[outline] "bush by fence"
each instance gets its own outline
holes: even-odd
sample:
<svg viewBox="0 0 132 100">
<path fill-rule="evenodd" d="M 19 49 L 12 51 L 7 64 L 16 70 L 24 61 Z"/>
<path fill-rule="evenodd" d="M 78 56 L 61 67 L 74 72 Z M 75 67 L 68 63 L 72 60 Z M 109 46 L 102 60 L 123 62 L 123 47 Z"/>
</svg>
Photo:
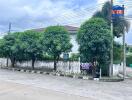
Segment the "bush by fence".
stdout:
<svg viewBox="0 0 132 100">
<path fill-rule="evenodd" d="M 132 65 L 132 55 L 130 55 L 126 57 L 126 65 L 129 66 L 130 66 L 131 63 Z"/>
</svg>

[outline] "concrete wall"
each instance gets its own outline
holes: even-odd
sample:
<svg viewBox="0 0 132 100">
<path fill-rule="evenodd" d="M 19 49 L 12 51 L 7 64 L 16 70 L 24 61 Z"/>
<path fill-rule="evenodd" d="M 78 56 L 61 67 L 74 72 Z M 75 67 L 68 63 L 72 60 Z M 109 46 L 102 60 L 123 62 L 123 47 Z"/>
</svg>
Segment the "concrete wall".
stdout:
<svg viewBox="0 0 132 100">
<path fill-rule="evenodd" d="M 119 75 L 118 74 L 123 72 L 123 64 L 119 65 L 121 64 L 113 64 L 113 76 Z"/>
<path fill-rule="evenodd" d="M 57 70 L 63 72 L 76 73 L 80 73 L 80 62 L 67 62 L 59 61 L 57 65 Z M 51 62 L 47 61 L 36 61 L 35 64 L 35 68 L 54 68 L 54 63 L 50 61 Z M 113 67 L 113 74 L 114 76 L 118 75 L 118 74 L 123 72 L 123 64 L 119 65 L 121 64 L 114 64 Z M 17 66 L 22 67 L 27 67 L 31 68 L 31 61 L 26 61 L 21 63 L 17 62 Z M 1 58 L 0 59 L 0 66 L 5 66 L 6 68 L 6 63 L 7 59 Z M 11 64 L 9 59 L 9 61 L 9 67 Z"/>
<path fill-rule="evenodd" d="M 65 72 L 74 73 L 80 73 L 80 63 L 78 62 L 67 62 L 59 61 L 57 64 L 57 71 Z M 36 61 L 35 64 L 35 68 L 54 68 L 54 62 L 39 61 Z M 20 63 L 18 61 L 17 66 L 22 67 L 31 67 L 31 61 L 26 62 Z"/>
<path fill-rule="evenodd" d="M 57 70 L 63 72 L 76 73 L 80 73 L 80 63 L 78 62 L 67 62 L 59 61 L 57 64 Z M 51 62 L 47 61 L 36 61 L 35 64 L 35 68 L 54 68 L 54 62 L 49 61 Z M 16 66 L 20 67 L 24 67 L 27 68 L 25 67 L 31 68 L 32 62 L 30 61 L 26 61 L 21 63 L 19 62 L 17 62 Z M 7 59 L 1 58 L 0 59 L 0 66 L 5 67 L 6 67 L 6 63 Z M 9 59 L 9 66 L 11 66 L 11 63 Z"/>
<path fill-rule="evenodd" d="M 5 58 L 0 58 L 0 66 L 6 67 L 7 61 L 7 59 Z M 8 63 L 9 63 L 9 67 L 11 64 L 10 59 Z"/>
</svg>

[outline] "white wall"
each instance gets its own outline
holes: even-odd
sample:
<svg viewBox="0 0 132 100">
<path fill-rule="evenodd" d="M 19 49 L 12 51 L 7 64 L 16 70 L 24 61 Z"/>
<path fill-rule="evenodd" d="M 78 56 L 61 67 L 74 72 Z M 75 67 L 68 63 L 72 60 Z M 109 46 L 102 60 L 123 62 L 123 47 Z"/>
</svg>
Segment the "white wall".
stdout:
<svg viewBox="0 0 132 100">
<path fill-rule="evenodd" d="M 0 58 L 0 66 L 1 66 L 5 67 L 7 63 L 7 59 L 5 58 Z M 9 67 L 11 65 L 10 58 L 8 61 Z"/>
<path fill-rule="evenodd" d="M 59 61 L 57 64 L 57 71 L 65 72 L 74 73 L 80 73 L 80 63 L 78 62 L 67 62 Z M 35 68 L 52 68 L 53 70 L 54 66 L 54 62 L 49 61 L 51 62 L 47 61 L 49 62 L 43 61 L 36 61 L 35 64 Z M 22 67 L 31 67 L 31 61 L 25 61 L 27 62 L 19 63 L 18 61 L 17 66 Z"/>
<path fill-rule="evenodd" d="M 79 46 L 76 40 L 77 36 L 77 34 L 72 34 L 70 35 L 71 41 L 69 42 L 71 42 L 73 46 L 72 49 L 72 53 L 78 53 L 79 51 L 78 52 Z"/>
<path fill-rule="evenodd" d="M 67 62 L 59 61 L 57 64 L 57 70 L 62 72 L 75 73 L 80 73 L 80 62 Z M 52 61 L 48 62 L 50 61 L 36 61 L 35 64 L 35 68 L 52 68 L 53 70 L 54 66 L 54 62 L 50 62 Z M 20 67 L 31 68 L 32 62 L 30 61 L 25 61 L 21 63 L 19 62 L 17 62 L 16 66 Z M 1 58 L 0 59 L 0 66 L 2 67 L 6 67 L 6 63 L 7 59 Z M 11 64 L 9 59 L 9 61 L 9 67 Z"/>
<path fill-rule="evenodd" d="M 123 72 L 123 64 L 119 65 L 121 64 L 113 64 L 113 76 L 117 76 L 118 74 Z"/>
<path fill-rule="evenodd" d="M 80 73 L 80 62 L 67 62 L 59 61 L 57 65 L 57 70 L 59 71 L 73 73 Z M 35 63 L 35 67 L 38 68 L 53 68 L 54 67 L 54 63 L 52 62 L 40 61 L 36 61 Z M 114 64 L 113 67 L 113 76 L 117 76 L 118 74 L 123 72 L 123 67 L 121 63 L 121 65 L 119 64 Z M 31 67 L 31 61 L 27 61 L 20 63 L 18 61 L 17 65 L 20 67 Z M 1 58 L 0 59 L 0 66 L 5 67 L 6 67 L 6 63 L 7 59 Z M 9 61 L 9 67 L 11 64 L 9 59 Z"/>
</svg>

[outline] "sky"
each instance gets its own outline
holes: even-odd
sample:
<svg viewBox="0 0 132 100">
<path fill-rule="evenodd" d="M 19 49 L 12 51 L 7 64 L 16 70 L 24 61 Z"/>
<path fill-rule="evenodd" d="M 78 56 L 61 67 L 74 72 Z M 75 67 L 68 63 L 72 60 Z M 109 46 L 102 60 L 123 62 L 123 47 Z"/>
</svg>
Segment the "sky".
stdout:
<svg viewBox="0 0 132 100">
<path fill-rule="evenodd" d="M 90 18 L 96 11 L 100 10 L 102 6 L 107 0 L 0 0 L 0 34 L 1 36 L 5 34 L 8 30 L 8 25 L 10 21 L 12 23 L 12 27 L 11 31 L 13 32 L 18 31 L 23 31 L 29 29 L 39 28 L 46 27 L 52 25 L 68 25 L 77 26 L 79 27 L 82 23 Z M 132 11 L 132 0 L 113 0 L 115 1 L 114 4 L 124 3 L 126 7 L 126 16 L 130 16 L 132 15 L 130 11 Z M 128 44 L 132 44 L 132 38 L 131 40 L 132 34 L 132 26 L 128 34 L 127 32 L 126 39 Z"/>
</svg>

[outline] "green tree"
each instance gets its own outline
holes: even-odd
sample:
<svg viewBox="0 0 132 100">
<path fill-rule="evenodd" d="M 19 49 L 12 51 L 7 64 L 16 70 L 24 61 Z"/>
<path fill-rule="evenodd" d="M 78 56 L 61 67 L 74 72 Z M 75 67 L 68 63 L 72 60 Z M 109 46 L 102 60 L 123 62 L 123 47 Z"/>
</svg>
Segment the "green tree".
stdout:
<svg viewBox="0 0 132 100">
<path fill-rule="evenodd" d="M 130 51 L 132 54 L 132 47 L 130 47 L 129 49 L 129 53 Z"/>
<path fill-rule="evenodd" d="M 123 55 L 122 46 L 120 43 L 116 42 L 114 42 L 113 49 L 114 52 L 113 53 L 114 63 L 119 63 L 117 64 L 121 63 L 121 62 L 123 58 L 122 59 Z"/>
<path fill-rule="evenodd" d="M 0 49 L 1 57 L 10 58 L 12 66 L 13 67 L 14 67 L 18 56 L 20 51 L 17 38 L 18 38 L 19 34 L 20 33 L 13 33 L 6 35 L 2 40 L 1 38 L 0 45 Z"/>
<path fill-rule="evenodd" d="M 12 33 L 7 35 L 2 39 L 0 41 L 0 55 L 1 57 L 10 58 L 12 65 L 12 67 L 14 67 L 17 60 L 18 61 L 32 60 L 32 67 L 34 70 L 34 65 L 35 61 L 41 57 L 44 51 L 43 52 L 42 46 L 40 42 L 40 39 L 42 34 L 40 33 L 39 33 L 32 31 L 28 31 L 24 32 L 20 32 Z"/>
<path fill-rule="evenodd" d="M 82 24 L 78 33 L 78 40 L 80 47 L 80 55 L 81 59 L 79 59 L 83 62 L 93 62 L 93 58 L 97 58 L 95 59 L 99 62 L 100 66 L 105 66 L 108 62 L 109 64 L 110 58 L 111 42 L 112 38 L 110 33 L 110 29 L 107 23 L 101 18 L 93 18 L 87 21 Z"/>
<path fill-rule="evenodd" d="M 59 59 L 61 54 L 65 52 L 69 52 L 71 50 L 72 44 L 70 43 L 70 39 L 68 31 L 63 27 L 61 26 L 49 26 L 51 27 L 47 27 L 44 33 L 42 41 L 44 46 L 45 52 L 46 50 L 48 54 L 54 57 L 54 68 L 55 72 L 56 70 L 57 65 L 56 65 Z"/>
<path fill-rule="evenodd" d="M 126 65 L 131 67 L 130 64 L 132 64 L 132 55 L 128 55 L 127 57 L 126 55 Z"/>
<path fill-rule="evenodd" d="M 0 56 L 1 58 L 5 57 L 4 46 L 4 39 L 0 39 Z M 6 56 L 7 58 L 7 55 Z"/>
<path fill-rule="evenodd" d="M 127 33 L 130 27 L 130 22 L 125 19 L 120 17 L 117 17 L 113 19 L 113 24 L 114 28 L 113 32 L 114 36 L 118 37 L 122 36 L 123 33 L 124 35 L 124 28 Z M 110 14 L 111 10 L 111 3 L 110 2 L 106 2 L 102 8 L 102 10 L 101 11 L 97 11 L 93 16 L 93 17 L 97 17 L 102 18 L 109 23 L 107 24 L 110 25 L 111 21 L 111 12 Z"/>
<path fill-rule="evenodd" d="M 70 60 L 73 61 L 79 61 L 79 57 L 80 57 L 79 53 L 72 53 L 70 57 Z"/>
<path fill-rule="evenodd" d="M 22 61 L 20 60 L 26 60 L 24 59 L 28 60 L 32 60 L 32 67 L 34 70 L 34 64 L 35 62 L 38 58 L 39 57 L 42 55 L 43 51 L 42 46 L 40 42 L 40 39 L 42 34 L 34 31 L 27 31 L 23 32 L 19 37 L 20 42 L 21 40 L 21 51 L 23 51 L 23 57 L 22 57 L 18 60 Z"/>
</svg>

